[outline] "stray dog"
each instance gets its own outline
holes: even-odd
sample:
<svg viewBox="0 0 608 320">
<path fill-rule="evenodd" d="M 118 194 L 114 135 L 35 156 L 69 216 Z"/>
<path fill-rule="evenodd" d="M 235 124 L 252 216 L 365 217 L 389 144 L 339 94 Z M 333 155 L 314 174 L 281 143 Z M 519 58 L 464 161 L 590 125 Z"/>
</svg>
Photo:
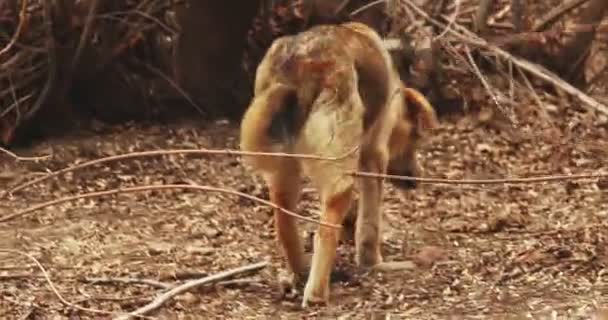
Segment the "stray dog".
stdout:
<svg viewBox="0 0 608 320">
<path fill-rule="evenodd" d="M 307 174 L 319 192 L 322 203 L 321 221 L 341 225 L 348 214 L 354 197 L 356 178 L 347 172 L 359 171 L 414 176 L 420 174 L 415 151 L 423 134 L 438 125 L 435 111 L 422 94 L 415 90 L 404 86 L 380 37 L 374 30 L 361 23 L 350 22 L 342 24 L 317 26 L 296 35 L 282 37 L 275 40 L 257 68 L 253 98 L 241 121 L 240 144 L 241 150 L 251 152 L 281 152 L 316 155 L 326 157 L 340 157 L 359 147 L 352 154 L 337 161 L 252 155 L 244 161 L 263 177 L 269 188 L 271 202 L 290 210 L 295 209 L 300 195 L 302 174 Z M 302 308 L 310 303 L 327 303 L 329 296 L 329 282 L 340 237 L 340 230 L 326 226 L 320 226 L 314 238 L 312 262 L 305 254 L 294 218 L 275 209 L 274 218 L 277 237 L 295 281 L 308 278 L 304 288 Z M 381 221 L 382 179 L 361 178 L 357 183 L 359 193 L 355 235 L 356 261 L 359 267 L 371 268 L 382 264 L 380 225 Z M 406 189 L 415 188 L 415 182 L 394 182 L 399 187 Z"/>
</svg>

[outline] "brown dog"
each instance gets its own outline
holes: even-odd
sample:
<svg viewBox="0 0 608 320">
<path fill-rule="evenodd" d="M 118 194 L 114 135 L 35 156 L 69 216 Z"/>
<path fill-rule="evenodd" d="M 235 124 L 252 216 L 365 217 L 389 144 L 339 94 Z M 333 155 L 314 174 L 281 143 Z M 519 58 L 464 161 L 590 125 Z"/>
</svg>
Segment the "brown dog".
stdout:
<svg viewBox="0 0 608 320">
<path fill-rule="evenodd" d="M 354 194 L 355 178 L 346 172 L 359 171 L 415 176 L 419 171 L 415 153 L 417 143 L 424 132 L 438 125 L 435 111 L 419 92 L 404 87 L 387 51 L 383 48 L 381 39 L 377 33 L 363 24 L 351 22 L 338 25 L 317 26 L 299 34 L 276 39 L 257 68 L 254 96 L 241 124 L 241 150 L 255 152 L 282 152 L 317 155 L 327 157 L 339 157 L 359 147 L 353 155 L 338 161 L 262 156 L 247 157 L 246 162 L 262 175 L 268 185 L 271 201 L 284 208 L 292 210 L 297 206 L 301 187 L 301 175 L 305 173 L 310 176 L 321 197 L 322 211 L 321 221 L 341 225 L 349 211 Z M 274 213 L 276 233 L 290 269 L 298 280 L 306 277 L 310 265 L 310 271 L 304 290 L 302 306 L 306 307 L 309 302 L 327 302 L 329 295 L 329 279 L 333 266 L 340 234 L 338 229 L 320 225 L 314 239 L 312 262 L 307 261 L 294 219 L 276 209 Z M 358 181 L 359 198 L 355 237 L 357 265 L 364 267 L 373 267 L 382 264 L 380 223 L 381 217 L 382 179 L 364 179 Z M 407 189 L 415 187 L 414 183 L 396 184 Z"/>
</svg>

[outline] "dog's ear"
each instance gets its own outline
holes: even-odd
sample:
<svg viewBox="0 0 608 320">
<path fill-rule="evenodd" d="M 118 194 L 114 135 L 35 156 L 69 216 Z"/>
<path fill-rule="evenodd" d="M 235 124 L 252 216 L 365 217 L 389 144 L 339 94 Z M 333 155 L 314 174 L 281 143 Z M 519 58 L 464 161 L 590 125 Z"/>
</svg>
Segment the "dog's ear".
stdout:
<svg viewBox="0 0 608 320">
<path fill-rule="evenodd" d="M 406 115 L 416 129 L 417 132 L 422 135 L 430 130 L 437 128 L 440 125 L 435 111 L 433 107 L 422 93 L 412 88 L 403 87 L 403 92 L 407 110 Z"/>
</svg>

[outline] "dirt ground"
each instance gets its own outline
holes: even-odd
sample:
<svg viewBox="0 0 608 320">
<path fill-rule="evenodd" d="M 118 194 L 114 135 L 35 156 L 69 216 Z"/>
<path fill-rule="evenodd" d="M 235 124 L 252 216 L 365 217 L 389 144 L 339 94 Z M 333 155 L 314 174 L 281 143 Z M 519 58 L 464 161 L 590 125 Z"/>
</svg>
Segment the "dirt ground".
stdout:
<svg viewBox="0 0 608 320">
<path fill-rule="evenodd" d="M 117 283 L 103 284 L 86 282 L 86 278 L 119 277 L 153 280 L 170 285 L 265 260 L 271 264 L 262 270 L 178 296 L 150 316 L 160 319 L 589 319 L 595 310 L 608 307 L 608 180 L 515 185 L 423 185 L 416 191 L 398 195 L 388 183 L 384 209 L 386 226 L 383 252 L 387 261 L 412 260 L 416 267 L 408 271 L 363 273 L 354 266 L 352 242 L 341 245 L 338 266 L 340 276 L 332 285 L 330 306 L 300 309 L 300 297 L 282 296 L 277 278 L 284 265 L 275 243 L 270 208 L 252 201 L 225 194 L 172 190 L 118 195 L 60 204 L 0 224 L 0 247 L 25 252 L 35 257 L 48 271 L 57 291 L 68 301 L 84 307 L 108 311 L 131 311 L 151 301 L 161 289 L 154 285 Z M 541 115 L 537 106 L 521 106 L 517 111 L 524 121 L 512 130 L 475 117 L 445 120 L 421 150 L 420 158 L 428 176 L 454 178 L 492 178 L 605 171 L 608 167 L 608 119 L 587 114 L 571 105 L 548 104 Z M 97 125 L 96 130 L 47 140 L 27 149 L 13 150 L 23 156 L 52 153 L 52 159 L 39 162 L 15 162 L 2 155 L 0 165 L 0 190 L 10 187 L 41 174 L 95 158 L 134 151 L 186 148 L 236 149 L 238 127 L 222 121 L 211 124 L 183 121 L 170 124 L 133 124 L 118 126 Z M 213 156 L 196 157 L 170 156 L 129 160 L 96 166 L 33 186 L 0 203 L 0 217 L 47 200 L 84 192 L 136 185 L 195 182 L 203 185 L 230 188 L 267 199 L 265 187 L 242 166 L 240 156 Z M 62 303 L 49 287 L 41 271 L 26 257 L 1 251 L 0 256 L 0 318 L 6 319 L 104 319 L 112 316 L 79 311 Z M 317 206 L 315 189 L 306 187 L 298 212 L 315 218 Z M 309 236 L 316 226 L 302 222 L 302 232 Z"/>
</svg>

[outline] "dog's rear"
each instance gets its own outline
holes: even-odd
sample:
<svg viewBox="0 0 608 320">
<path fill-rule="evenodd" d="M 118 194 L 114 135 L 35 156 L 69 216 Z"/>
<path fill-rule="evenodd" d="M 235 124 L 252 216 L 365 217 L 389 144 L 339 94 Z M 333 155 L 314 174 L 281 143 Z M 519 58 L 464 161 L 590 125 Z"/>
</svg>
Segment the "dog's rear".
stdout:
<svg viewBox="0 0 608 320">
<path fill-rule="evenodd" d="M 297 35 L 278 38 L 271 46 L 257 69 L 254 96 L 242 122 L 242 146 L 246 149 L 268 148 L 270 140 L 275 151 L 296 147 L 294 140 L 308 121 L 307 117 L 319 111 L 324 112 L 331 109 L 322 107 L 326 105 L 341 106 L 333 108 L 332 112 L 344 113 L 346 118 L 360 119 L 356 112 L 365 112 L 365 125 L 371 123 L 385 105 L 388 97 L 388 68 L 376 45 L 380 43 L 380 38 L 372 39 L 362 36 L 350 28 L 337 28 L 333 26 L 319 26 Z M 358 85 L 367 86 L 374 89 L 365 91 L 359 96 Z M 249 145 L 260 140 L 265 140 L 259 146 Z"/>
<path fill-rule="evenodd" d="M 280 38 L 274 42 L 257 69 L 254 97 L 241 123 L 241 148 L 246 151 L 299 153 L 338 158 L 359 146 L 359 151 L 339 161 L 330 161 L 267 156 L 247 156 L 246 160 L 257 172 L 261 173 L 269 187 L 271 201 L 287 209 L 294 210 L 299 198 L 302 173 L 308 175 L 319 192 L 322 203 L 322 221 L 341 225 L 352 203 L 355 182 L 354 177 L 346 172 L 360 170 L 384 174 L 388 169 L 400 173 L 415 173 L 417 166 L 415 159 L 416 136 L 426 127 L 433 127 L 436 121 L 433 110 L 422 96 L 418 96 L 413 90 L 404 88 L 379 36 L 371 29 L 362 24 L 347 23 L 336 26 L 318 26 L 298 35 Z M 275 209 L 275 225 L 278 237 L 290 268 L 299 280 L 305 277 L 310 265 L 310 272 L 304 292 L 303 303 L 328 301 L 330 276 L 339 239 L 339 231 L 322 225 L 315 236 L 312 262 L 305 258 L 294 219 Z M 382 179 L 366 179 L 361 181 L 356 233 L 357 263 L 362 266 L 374 266 L 382 262 L 380 251 L 380 211 L 382 188 Z"/>
</svg>

